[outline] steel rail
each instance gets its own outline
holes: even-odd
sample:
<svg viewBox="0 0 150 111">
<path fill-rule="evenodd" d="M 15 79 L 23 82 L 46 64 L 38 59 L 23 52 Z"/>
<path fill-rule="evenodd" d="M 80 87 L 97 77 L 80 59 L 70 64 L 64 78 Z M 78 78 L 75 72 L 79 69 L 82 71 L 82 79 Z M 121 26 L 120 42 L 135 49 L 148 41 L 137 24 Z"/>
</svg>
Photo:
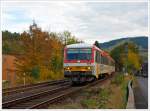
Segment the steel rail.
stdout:
<svg viewBox="0 0 150 111">
<path fill-rule="evenodd" d="M 64 89 L 66 89 L 70 87 L 70 84 L 69 84 L 65 86 L 61 86 L 57 88 L 48 90 L 49 91 L 44 91 L 39 93 L 28 96 L 22 97 L 23 98 L 18 98 L 14 100 L 9 101 L 2 103 L 2 108 L 8 108 L 16 104 L 27 101 L 33 99 L 38 98 L 40 96 L 45 96 L 47 94 L 56 93 L 54 92 L 60 91 Z"/>
<path fill-rule="evenodd" d="M 58 81 L 62 81 L 66 79 L 62 79 L 60 80 L 55 80 L 43 82 L 33 84 L 23 85 L 9 88 L 6 88 L 2 89 L 3 91 L 12 90 L 19 88 L 26 87 L 30 87 L 30 86 L 43 84 L 51 82 L 51 83 L 55 82 L 54 83 Z"/>
<path fill-rule="evenodd" d="M 34 84 L 25 86 L 16 87 L 9 89 L 4 89 L 6 90 L 1 93 L 4 95 L 13 94 L 19 92 L 21 92 L 29 90 L 36 88 L 39 88 L 43 86 L 52 85 L 56 85 L 62 83 L 67 82 L 67 80 L 58 80 L 54 81 L 46 82 Z"/>
<path fill-rule="evenodd" d="M 69 85 L 59 87 L 52 90 L 45 91 L 40 93 L 29 96 L 28 96 L 14 100 L 6 102 L 5 101 L 2 105 L 2 108 L 8 108 L 12 109 L 10 108 L 17 109 L 19 107 L 27 109 L 44 108 L 48 106 L 48 105 L 56 102 L 57 101 L 61 100 L 61 99 L 66 97 L 76 92 L 81 91 L 81 90 L 92 86 L 96 84 L 101 83 L 101 84 L 106 80 L 111 78 L 112 77 L 108 77 L 101 80 L 98 80 L 84 86 L 80 87 L 72 87 Z M 52 96 L 49 96 L 50 95 Z M 19 103 L 21 104 L 18 104 Z"/>
<path fill-rule="evenodd" d="M 100 81 L 101 84 L 106 80 L 109 78 L 104 78 L 106 79 L 99 80 L 87 85 L 82 87 L 76 88 L 72 90 L 69 89 L 69 91 L 67 91 L 59 95 L 49 99 L 46 101 L 44 101 L 40 103 L 34 105 L 30 107 L 27 108 L 30 109 L 35 109 L 40 108 L 38 109 L 43 108 L 49 105 L 50 104 L 51 104 L 64 98 L 67 97 L 72 94 L 76 92 L 81 91 L 81 90 L 92 86 L 99 83 Z"/>
</svg>

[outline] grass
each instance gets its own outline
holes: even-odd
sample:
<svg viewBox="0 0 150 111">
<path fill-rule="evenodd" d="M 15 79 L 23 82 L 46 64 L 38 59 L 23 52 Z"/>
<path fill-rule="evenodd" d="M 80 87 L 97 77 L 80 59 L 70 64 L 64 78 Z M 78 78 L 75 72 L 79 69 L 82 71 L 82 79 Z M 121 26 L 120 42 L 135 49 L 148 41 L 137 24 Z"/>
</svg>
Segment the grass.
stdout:
<svg viewBox="0 0 150 111">
<path fill-rule="evenodd" d="M 2 82 L 2 88 L 5 89 L 3 88 L 8 88 L 9 86 L 9 81 L 4 81 L 6 82 Z"/>
<path fill-rule="evenodd" d="M 115 94 L 112 94 L 112 98 L 117 99 L 118 98 L 118 101 L 115 102 L 119 105 L 117 107 L 116 105 L 112 103 L 110 106 L 110 107 L 114 108 L 118 107 L 116 108 L 126 108 L 127 100 L 127 88 L 129 80 L 133 79 L 133 76 L 131 75 L 126 76 L 122 73 L 118 73 L 116 74 L 114 79 L 112 79 L 111 84 L 112 86 L 113 84 L 114 88 L 118 90 Z M 119 102 L 120 100 L 120 104 Z M 118 94 L 118 97 L 117 96 Z"/>
<path fill-rule="evenodd" d="M 124 80 L 124 75 L 120 73 L 116 74 L 114 79 L 112 79 L 111 83 L 114 84 L 118 85 L 122 84 L 122 83 Z"/>
<path fill-rule="evenodd" d="M 90 99 L 85 99 L 81 101 L 81 104 L 83 108 L 97 108 L 97 104 L 98 105 L 96 100 L 94 99 L 88 98 Z"/>
<path fill-rule="evenodd" d="M 128 80 L 126 80 L 125 75 L 124 75 L 120 73 L 118 74 L 117 74 L 113 82 L 111 82 L 117 85 L 119 85 L 120 89 L 121 88 L 120 92 L 122 95 L 123 99 L 123 103 L 122 108 L 125 108 L 126 107 L 127 99 L 127 92 Z"/>
<path fill-rule="evenodd" d="M 98 108 L 106 108 L 106 104 L 108 101 L 111 91 L 109 88 L 104 88 L 99 94 L 98 98 L 98 102 L 99 102 Z"/>
<path fill-rule="evenodd" d="M 97 89 L 87 90 L 86 96 L 87 95 L 85 99 L 80 102 L 80 104 L 81 104 L 83 108 L 98 108 L 96 109 L 101 108 L 106 108 L 105 105 L 107 102 L 109 98 L 110 92 L 109 88 L 106 88 L 102 89 Z"/>
<path fill-rule="evenodd" d="M 133 78 L 131 75 L 126 76 L 122 75 L 124 74 L 118 73 L 111 79 L 113 80 L 107 81 L 109 82 L 102 85 L 103 86 L 98 86 L 98 85 L 94 87 L 82 90 L 80 93 L 74 95 L 67 100 L 61 104 L 60 105 L 58 104 L 53 107 L 51 105 L 51 108 L 56 108 L 73 109 L 79 109 L 77 108 L 84 109 L 111 109 L 113 108 L 118 109 L 122 109 L 126 107 L 127 99 L 127 89 L 128 81 Z"/>
</svg>

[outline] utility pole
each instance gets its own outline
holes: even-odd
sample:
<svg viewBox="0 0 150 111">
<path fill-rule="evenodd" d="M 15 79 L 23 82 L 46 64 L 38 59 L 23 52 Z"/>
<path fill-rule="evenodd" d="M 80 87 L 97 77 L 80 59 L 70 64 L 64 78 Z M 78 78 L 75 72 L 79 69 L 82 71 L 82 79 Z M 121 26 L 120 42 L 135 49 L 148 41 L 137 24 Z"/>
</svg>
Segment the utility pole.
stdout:
<svg viewBox="0 0 150 111">
<path fill-rule="evenodd" d="M 24 72 L 23 76 L 24 74 L 24 80 L 23 78 L 24 82 L 24 87 L 26 83 L 26 77 L 25 79 L 26 74 Z"/>
</svg>

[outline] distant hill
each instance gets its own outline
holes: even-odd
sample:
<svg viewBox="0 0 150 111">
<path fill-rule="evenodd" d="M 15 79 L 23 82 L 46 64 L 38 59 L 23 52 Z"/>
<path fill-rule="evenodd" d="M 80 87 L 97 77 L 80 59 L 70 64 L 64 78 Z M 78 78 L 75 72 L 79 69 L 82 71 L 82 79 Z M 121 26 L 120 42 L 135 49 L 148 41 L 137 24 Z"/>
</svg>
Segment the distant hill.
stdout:
<svg viewBox="0 0 150 111">
<path fill-rule="evenodd" d="M 130 37 L 118 39 L 107 42 L 101 43 L 99 43 L 99 45 L 102 49 L 106 50 L 110 50 L 114 47 L 127 41 L 132 42 L 136 44 L 142 49 L 148 49 L 148 37 L 146 36 L 139 36 L 135 37 Z"/>
</svg>

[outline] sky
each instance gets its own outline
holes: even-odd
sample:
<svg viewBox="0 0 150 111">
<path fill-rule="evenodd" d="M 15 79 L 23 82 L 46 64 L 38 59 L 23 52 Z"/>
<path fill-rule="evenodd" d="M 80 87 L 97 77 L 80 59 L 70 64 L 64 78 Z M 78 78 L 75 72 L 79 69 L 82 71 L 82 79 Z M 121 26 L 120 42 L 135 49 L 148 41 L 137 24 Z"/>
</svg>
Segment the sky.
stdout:
<svg viewBox="0 0 150 111">
<path fill-rule="evenodd" d="M 148 36 L 148 2 L 4 2 L 4 0 L 1 4 L 2 8 L 1 13 L 2 11 L 1 22 L 1 30 L 8 30 L 12 32 L 21 32 L 29 30 L 29 26 L 33 23 L 33 19 L 42 29 L 42 30 L 54 32 L 62 32 L 66 30 L 70 31 L 73 35 L 87 43 L 94 43 L 95 40 L 99 41 L 100 43 L 116 39 L 125 37 L 144 36 Z"/>
</svg>

